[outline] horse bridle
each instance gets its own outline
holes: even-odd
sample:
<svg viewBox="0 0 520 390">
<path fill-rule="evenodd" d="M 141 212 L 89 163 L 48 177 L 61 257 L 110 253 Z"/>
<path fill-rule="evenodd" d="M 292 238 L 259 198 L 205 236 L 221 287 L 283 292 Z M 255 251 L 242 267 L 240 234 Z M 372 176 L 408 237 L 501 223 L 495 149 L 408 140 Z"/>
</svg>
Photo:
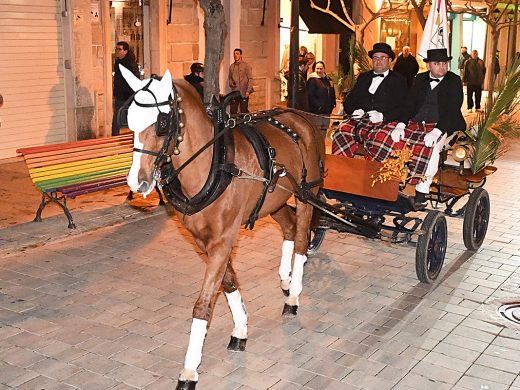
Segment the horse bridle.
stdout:
<svg viewBox="0 0 520 390">
<path fill-rule="evenodd" d="M 173 83 L 172 84 L 172 90 L 168 97 L 168 100 L 159 103 L 154 93 L 148 88 L 154 80 L 159 79 L 153 74 L 151 80 L 142 88 L 136 91 L 125 103 L 118 114 L 118 120 L 124 124 L 124 110 L 128 110 L 129 106 L 133 101 L 138 107 L 152 108 L 154 107 L 158 109 L 155 131 L 156 135 L 165 137 L 162 148 L 159 152 L 134 147 L 132 151 L 157 157 L 155 158 L 153 170 L 153 177 L 158 183 L 161 175 L 160 168 L 164 161 L 171 162 L 171 157 L 167 154 L 172 140 L 174 141 L 172 153 L 175 155 L 179 155 L 179 146 L 184 138 L 182 131 L 184 127 L 184 123 L 180 121 L 180 115 L 184 112 L 180 106 L 182 99 Z M 136 94 L 142 91 L 147 92 L 151 94 L 155 102 L 153 103 L 142 103 L 136 100 Z M 168 113 L 163 112 L 158 108 L 169 104 L 170 110 Z"/>
</svg>

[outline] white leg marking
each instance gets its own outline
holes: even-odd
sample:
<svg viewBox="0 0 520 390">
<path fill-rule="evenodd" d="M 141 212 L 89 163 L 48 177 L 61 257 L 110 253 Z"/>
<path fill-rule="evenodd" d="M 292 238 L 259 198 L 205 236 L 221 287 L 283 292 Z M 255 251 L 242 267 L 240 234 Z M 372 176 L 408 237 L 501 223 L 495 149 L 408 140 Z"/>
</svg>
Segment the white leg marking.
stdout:
<svg viewBox="0 0 520 390">
<path fill-rule="evenodd" d="M 226 298 L 232 314 L 234 325 L 232 336 L 241 339 L 247 339 L 247 311 L 244 304 L 239 289 L 231 293 L 225 293 Z"/>
<path fill-rule="evenodd" d="M 279 275 L 281 280 L 284 281 L 289 279 L 291 270 L 291 264 L 293 255 L 294 247 L 294 241 L 284 240 L 282 246 L 282 252 L 280 264 L 279 269 Z"/>
<path fill-rule="evenodd" d="M 298 254 L 296 253 L 294 257 L 294 263 L 292 273 L 292 277 L 289 291 L 291 296 L 299 296 L 302 290 L 303 269 L 304 265 L 307 260 L 306 255 Z"/>
<path fill-rule="evenodd" d="M 197 381 L 198 379 L 198 373 L 196 372 L 197 368 L 200 364 L 202 355 L 202 350 L 204 342 L 205 337 L 207 332 L 207 321 L 194 318 L 192 321 L 188 349 L 186 353 L 183 372 L 182 376 L 186 370 L 189 370 L 195 372 L 195 379 L 190 379 Z M 182 378 L 184 379 L 188 379 L 190 378 Z"/>
</svg>

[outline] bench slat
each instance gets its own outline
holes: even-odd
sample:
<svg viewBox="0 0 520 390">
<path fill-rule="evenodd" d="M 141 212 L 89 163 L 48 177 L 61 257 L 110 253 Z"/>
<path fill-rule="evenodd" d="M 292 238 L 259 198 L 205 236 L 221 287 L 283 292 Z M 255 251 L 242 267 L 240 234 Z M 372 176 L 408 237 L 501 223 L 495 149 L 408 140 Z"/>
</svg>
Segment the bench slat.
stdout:
<svg viewBox="0 0 520 390">
<path fill-rule="evenodd" d="M 86 146 L 91 146 L 114 143 L 122 142 L 130 140 L 131 142 L 133 139 L 133 135 L 134 134 L 130 133 L 119 136 L 99 138 L 65 143 L 31 147 L 17 149 L 16 152 L 17 153 L 25 155 L 31 155 L 44 152 L 58 151 L 66 149 L 73 149 L 80 148 Z"/>
<path fill-rule="evenodd" d="M 86 174 L 83 174 L 69 177 L 42 181 L 34 184 L 42 191 L 55 191 L 62 187 L 70 185 L 83 183 L 93 181 L 98 179 L 102 179 L 111 178 L 118 175 L 127 175 L 129 168 L 125 166 L 125 167 L 116 168 L 103 171 L 97 171 Z"/>
<path fill-rule="evenodd" d="M 26 163 L 29 169 L 48 166 L 58 163 L 65 163 L 94 158 L 128 153 L 132 153 L 133 145 L 129 144 L 127 145 L 114 145 L 109 148 L 79 151 L 74 151 L 70 153 L 55 155 L 30 156 L 30 158 L 26 158 Z"/>
<path fill-rule="evenodd" d="M 78 185 L 71 185 L 59 188 L 59 191 L 66 195 L 66 196 L 70 198 L 74 198 L 79 195 L 86 193 L 94 192 L 103 189 L 112 188 L 117 186 L 126 185 L 126 175 L 121 175 L 110 179 L 93 181 L 85 183 Z"/>
<path fill-rule="evenodd" d="M 102 157 L 94 159 L 76 161 L 71 163 L 57 164 L 50 166 L 38 168 L 34 168 L 29 171 L 31 177 L 34 181 L 71 176 L 83 173 L 92 172 L 104 168 L 126 166 L 130 167 L 132 160 L 132 153 L 114 156 Z"/>
</svg>

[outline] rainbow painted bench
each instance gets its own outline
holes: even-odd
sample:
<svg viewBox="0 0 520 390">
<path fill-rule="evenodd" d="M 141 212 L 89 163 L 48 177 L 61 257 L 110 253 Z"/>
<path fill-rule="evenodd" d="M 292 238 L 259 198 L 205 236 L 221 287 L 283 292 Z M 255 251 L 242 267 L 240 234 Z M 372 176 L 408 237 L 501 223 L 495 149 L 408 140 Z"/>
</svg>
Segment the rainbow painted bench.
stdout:
<svg viewBox="0 0 520 390">
<path fill-rule="evenodd" d="M 58 144 L 24 148 L 18 149 L 16 152 L 24 157 L 31 178 L 38 190 L 42 192 L 42 200 L 36 213 L 35 222 L 41 222 L 41 213 L 48 203 L 56 203 L 62 208 L 69 222 L 68 228 L 76 228 L 71 214 L 67 206 L 67 199 L 76 197 L 80 195 L 126 185 L 126 177 L 132 163 L 133 133 L 123 135 Z"/>
</svg>

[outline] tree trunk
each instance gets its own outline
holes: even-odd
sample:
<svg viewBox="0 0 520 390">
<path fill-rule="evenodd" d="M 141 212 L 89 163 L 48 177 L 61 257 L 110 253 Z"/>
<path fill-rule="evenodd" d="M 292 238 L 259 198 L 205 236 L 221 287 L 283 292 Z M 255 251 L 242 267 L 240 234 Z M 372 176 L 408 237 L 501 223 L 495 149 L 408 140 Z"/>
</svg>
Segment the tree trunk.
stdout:
<svg viewBox="0 0 520 390">
<path fill-rule="evenodd" d="M 224 41 L 227 30 L 227 26 L 225 22 L 225 18 L 224 9 L 220 0 L 199 0 L 199 3 L 204 12 L 205 48 L 204 71 L 204 103 L 210 103 L 212 96 L 218 96 L 220 92 L 219 79 L 219 69 L 224 53 Z"/>
<path fill-rule="evenodd" d="M 492 106 L 494 98 L 493 96 L 494 88 L 494 68 L 495 54 L 498 47 L 499 32 L 495 28 L 491 28 L 491 48 L 490 52 L 486 57 L 485 63 L 486 69 L 486 74 L 484 84 L 484 89 L 488 91 L 488 97 L 487 102 L 488 108 Z"/>
</svg>

